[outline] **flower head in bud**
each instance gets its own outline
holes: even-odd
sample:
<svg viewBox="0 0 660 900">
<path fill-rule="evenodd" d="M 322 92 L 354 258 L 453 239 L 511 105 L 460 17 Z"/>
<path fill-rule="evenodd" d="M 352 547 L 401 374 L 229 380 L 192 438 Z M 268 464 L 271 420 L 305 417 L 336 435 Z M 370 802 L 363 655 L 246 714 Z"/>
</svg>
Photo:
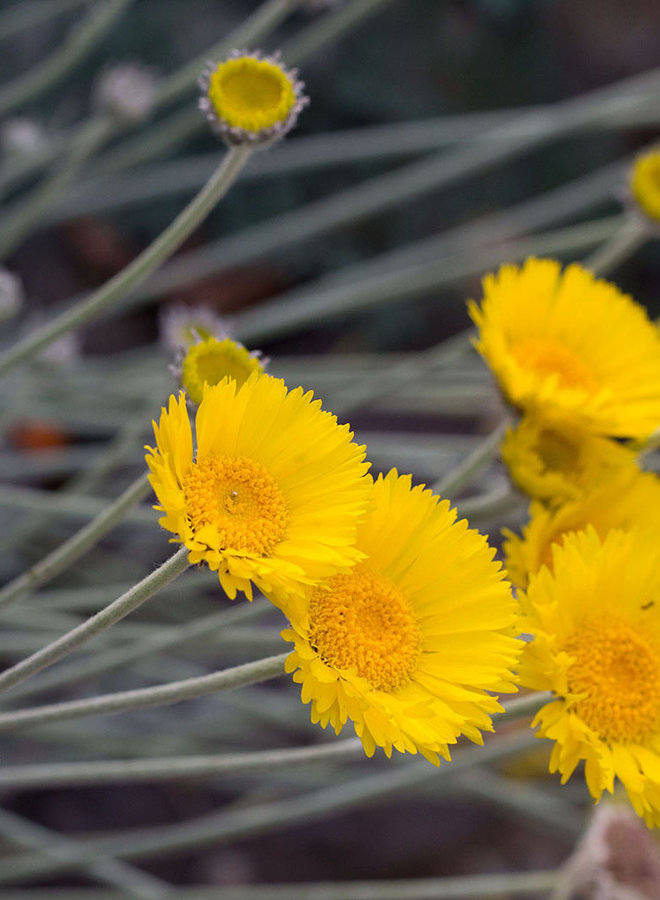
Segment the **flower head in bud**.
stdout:
<svg viewBox="0 0 660 900">
<path fill-rule="evenodd" d="M 181 384 L 189 399 L 195 404 L 201 403 L 205 384 L 215 385 L 227 378 L 236 382 L 239 388 L 253 372 L 263 372 L 269 359 L 262 359 L 260 351 L 250 352 L 242 344 L 227 337 L 221 340 L 210 337 L 191 345 L 181 360 L 176 370 L 180 377 Z"/>
<path fill-rule="evenodd" d="M 640 211 L 657 226 L 660 225 L 660 145 L 642 154 L 636 159 L 629 176 L 630 188 L 634 199 Z"/>
<path fill-rule="evenodd" d="M 38 151 L 44 143 L 44 131 L 38 123 L 25 117 L 15 117 L 5 121 L 0 130 L 0 144 L 4 153 L 8 155 L 30 155 Z"/>
<path fill-rule="evenodd" d="M 4 268 L 0 267 L 0 321 L 10 318 L 20 310 L 24 303 L 24 292 L 22 282 L 20 278 Z"/>
<path fill-rule="evenodd" d="M 201 305 L 197 306 L 188 306 L 184 304 L 173 304 L 166 307 L 161 313 L 159 319 L 159 328 L 162 341 L 169 350 L 176 352 L 185 351 L 198 341 L 213 337 L 220 340 L 231 336 L 231 327 L 230 320 L 218 315 L 209 308 Z"/>
<path fill-rule="evenodd" d="M 297 79 L 295 70 L 287 70 L 280 61 L 279 55 L 263 56 L 257 51 L 251 53 L 235 50 L 226 61 L 216 65 L 210 64 L 199 82 L 205 95 L 200 99 L 200 107 L 225 142 L 231 145 L 244 144 L 258 146 L 268 144 L 283 137 L 294 125 L 300 112 L 309 101 L 303 93 L 304 84 Z"/>
<path fill-rule="evenodd" d="M 147 118 L 152 111 L 155 99 L 157 79 L 154 70 L 135 63 L 123 63 L 105 71 L 101 76 L 96 87 L 96 101 L 101 108 L 123 121 L 132 122 L 139 122 Z"/>
</svg>

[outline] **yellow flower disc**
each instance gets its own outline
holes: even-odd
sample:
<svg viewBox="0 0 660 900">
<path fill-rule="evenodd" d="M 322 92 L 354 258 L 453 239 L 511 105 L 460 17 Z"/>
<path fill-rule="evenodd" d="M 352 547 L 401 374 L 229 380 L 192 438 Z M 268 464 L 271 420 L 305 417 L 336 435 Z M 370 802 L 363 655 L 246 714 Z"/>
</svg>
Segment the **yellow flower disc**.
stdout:
<svg viewBox="0 0 660 900">
<path fill-rule="evenodd" d="M 567 534 L 583 530 L 590 525 L 602 538 L 613 528 L 628 530 L 635 528 L 660 529 L 660 480 L 655 473 L 644 473 L 637 470 L 621 470 L 602 486 L 552 510 L 537 502 L 530 504 L 530 520 L 520 536 L 504 528 L 506 539 L 503 546 L 507 571 L 512 583 L 523 588 L 530 577 L 544 565 L 552 569 L 554 548 L 562 543 Z"/>
<path fill-rule="evenodd" d="M 660 222 L 660 149 L 654 149 L 638 157 L 633 165 L 630 177 L 630 184 L 633 195 L 642 211 L 655 222 Z"/>
<path fill-rule="evenodd" d="M 508 430 L 501 447 L 501 454 L 513 481 L 521 490 L 533 498 L 553 506 L 576 500 L 606 484 L 623 472 L 632 477 L 638 470 L 635 450 L 613 440 L 594 435 L 580 429 L 562 427 L 561 423 L 551 422 L 533 415 L 523 417 L 517 428 Z"/>
<path fill-rule="evenodd" d="M 205 383 L 212 385 L 218 384 L 223 378 L 227 377 L 234 380 L 238 386 L 242 385 L 253 372 L 262 372 L 264 367 L 258 355 L 250 353 L 243 345 L 229 338 L 218 340 L 212 336 L 189 347 L 183 360 L 181 379 L 182 386 L 195 405 L 201 402 Z"/>
<path fill-rule="evenodd" d="M 592 528 L 566 536 L 562 547 L 555 548 L 553 572 L 545 567 L 531 579 L 526 593 L 520 599 L 527 614 L 523 629 L 534 637 L 526 646 L 520 665 L 521 682 L 529 688 L 552 691 L 556 698 L 541 708 L 532 725 L 540 727 L 536 735 L 554 740 L 549 770 L 560 772 L 565 782 L 581 760 L 585 760 L 585 777 L 591 795 L 598 800 L 604 790 L 613 791 L 615 777 L 622 782 L 638 815 L 643 816 L 648 825 L 660 826 L 660 531 L 612 531 L 602 540 Z"/>
<path fill-rule="evenodd" d="M 490 365 L 508 401 L 516 407 L 598 435 L 646 440 L 660 425 L 660 335 L 641 306 L 610 283 L 598 279 L 577 264 L 568 266 L 563 273 L 558 261 L 530 259 L 520 268 L 508 264 L 483 280 L 484 298 L 481 307 L 470 301 L 469 312 L 480 332 L 476 347 Z"/>
<path fill-rule="evenodd" d="M 399 477 L 394 470 L 373 484 L 371 507 L 357 534 L 357 548 L 367 557 L 348 574 L 339 574 L 282 605 L 292 625 L 283 635 L 295 645 L 286 667 L 301 686 L 301 700 L 311 703 L 311 720 L 340 731 L 350 718 L 368 756 L 379 746 L 390 756 L 392 749 L 422 754 L 436 764 L 439 756 L 449 759 L 449 747 L 461 734 L 480 744 L 482 730 L 492 730 L 491 715 L 502 709 L 491 692 L 514 690 L 512 670 L 522 645 L 516 637 L 517 605 L 485 539 L 455 517 L 455 511 L 422 486 L 412 487 L 410 476 Z"/>
<path fill-rule="evenodd" d="M 282 67 L 268 60 L 247 55 L 221 62 L 210 76 L 208 96 L 219 119 L 229 126 L 248 132 L 258 132 L 286 121 L 294 107 L 297 99 L 292 80 Z"/>
<path fill-rule="evenodd" d="M 218 575 L 223 588 L 232 599 L 240 589 L 252 599 L 252 582 L 274 600 L 280 596 L 293 597 L 328 577 L 349 571 L 364 556 L 355 546 L 356 528 L 371 495 L 370 479 L 364 477 L 369 466 L 364 462 L 365 448 L 354 444 L 348 426 L 342 426 L 301 388 L 288 391 L 283 381 L 255 372 L 241 387 L 228 378 L 213 386 L 207 384 L 196 417 L 196 455 L 185 396 L 172 397 L 155 427 L 156 448 L 146 448 L 151 482 L 163 513 L 159 523 L 188 548 L 190 563 L 206 562 Z"/>
</svg>

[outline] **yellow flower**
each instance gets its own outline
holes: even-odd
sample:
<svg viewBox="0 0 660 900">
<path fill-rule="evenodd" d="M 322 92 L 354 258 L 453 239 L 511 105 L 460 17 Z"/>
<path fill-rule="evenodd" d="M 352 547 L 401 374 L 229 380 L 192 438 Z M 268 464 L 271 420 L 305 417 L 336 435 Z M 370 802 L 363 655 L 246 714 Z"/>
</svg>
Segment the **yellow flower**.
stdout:
<svg viewBox="0 0 660 900">
<path fill-rule="evenodd" d="M 559 424 L 531 414 L 524 417 L 515 429 L 509 429 L 501 446 L 501 456 L 508 468 L 513 482 L 524 492 L 533 498 L 554 506 L 575 500 L 604 484 L 620 472 L 637 473 L 636 451 L 613 440 L 588 433 L 580 429 L 563 427 Z"/>
<path fill-rule="evenodd" d="M 562 547 L 555 546 L 553 572 L 545 568 L 532 578 L 526 595 L 521 598 L 528 615 L 525 628 L 533 637 L 521 660 L 521 682 L 530 688 L 553 691 L 556 698 L 541 709 L 532 724 L 539 725 L 538 735 L 555 741 L 549 770 L 560 772 L 565 783 L 580 760 L 584 760 L 586 782 L 592 796 L 598 800 L 604 790 L 612 792 L 615 778 L 621 780 L 636 811 L 650 825 L 660 825 L 660 544 L 658 533 L 611 531 L 603 541 L 592 528 L 566 538 Z"/>
<path fill-rule="evenodd" d="M 490 365 L 507 399 L 517 408 L 539 411 L 544 415 L 597 434 L 644 439 L 660 426 L 660 335 L 643 308 L 606 281 L 599 280 L 578 265 L 569 265 L 562 274 L 558 261 L 530 259 L 521 267 L 503 265 L 497 274 L 484 278 L 484 299 L 481 307 L 470 301 L 469 312 L 480 332 L 476 347 Z"/>
<path fill-rule="evenodd" d="M 280 593 L 301 593 L 306 586 L 349 569 L 363 557 L 354 545 L 358 521 L 370 497 L 370 479 L 364 477 L 369 464 L 364 463 L 365 448 L 352 443 L 348 425 L 338 425 L 335 416 L 321 410 L 321 402 L 299 388 L 288 392 L 283 381 L 254 373 L 240 388 L 229 378 L 214 386 L 206 385 L 196 416 L 197 453 L 195 457 L 185 395 L 173 396 L 154 428 L 157 448 L 146 448 L 151 482 L 164 515 L 159 523 L 189 549 L 190 563 L 206 562 L 218 575 L 225 592 L 233 599 L 238 589 L 252 598 L 251 581 L 274 599 Z"/>
<path fill-rule="evenodd" d="M 230 144 L 249 144 L 257 146 L 269 143 L 282 137 L 293 127 L 300 112 L 309 101 L 303 94 L 303 84 L 297 79 L 295 70 L 286 70 L 277 55 L 263 58 L 259 52 L 233 51 L 229 59 L 205 71 L 200 81 L 204 95 L 200 100 L 200 106 L 222 138 Z"/>
<path fill-rule="evenodd" d="M 503 546 L 508 576 L 516 586 L 525 587 L 531 574 L 535 573 L 544 565 L 552 568 L 553 545 L 562 543 L 568 533 L 584 530 L 590 524 L 602 538 L 613 528 L 629 530 L 633 528 L 660 529 L 660 479 L 652 473 L 622 471 L 602 487 L 552 511 L 536 501 L 530 505 L 530 520 L 520 537 L 507 529 L 503 529 L 506 539 Z"/>
<path fill-rule="evenodd" d="M 657 224 L 660 220 L 660 147 L 657 147 L 637 157 L 630 173 L 630 187 L 636 201 L 643 213 Z"/>
<path fill-rule="evenodd" d="M 455 522 L 455 511 L 422 486 L 411 487 L 411 476 L 398 476 L 394 470 L 374 483 L 371 507 L 359 529 L 357 547 L 367 556 L 350 574 L 338 575 L 284 606 L 292 627 L 282 635 L 296 645 L 286 664 L 301 686 L 301 700 L 312 704 L 311 720 L 339 731 L 350 718 L 368 756 L 380 745 L 389 757 L 393 749 L 422 754 L 436 764 L 440 755 L 449 759 L 448 747 L 462 734 L 478 744 L 482 742 L 480 730 L 492 730 L 490 715 L 502 709 L 491 691 L 514 691 L 511 672 L 522 643 L 514 637 L 518 606 L 485 538 L 468 527 L 465 520 Z"/>
<path fill-rule="evenodd" d="M 226 377 L 234 380 L 239 387 L 244 383 L 253 372 L 262 373 L 267 362 L 260 358 L 260 352 L 250 352 L 241 344 L 229 338 L 218 340 L 212 336 L 189 347 L 181 364 L 181 383 L 190 400 L 196 405 L 202 401 L 204 384 L 215 385 Z"/>
</svg>

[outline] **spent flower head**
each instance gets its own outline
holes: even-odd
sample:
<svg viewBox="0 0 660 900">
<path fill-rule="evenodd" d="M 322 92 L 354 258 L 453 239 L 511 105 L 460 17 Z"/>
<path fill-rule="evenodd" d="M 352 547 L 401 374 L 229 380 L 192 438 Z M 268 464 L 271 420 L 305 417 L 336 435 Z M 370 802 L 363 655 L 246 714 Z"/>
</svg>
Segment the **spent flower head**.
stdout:
<svg viewBox="0 0 660 900">
<path fill-rule="evenodd" d="M 137 63 L 126 62 L 108 69 L 101 74 L 96 85 L 95 98 L 100 108 L 126 122 L 139 122 L 145 119 L 151 114 L 156 96 L 157 78 L 154 70 Z"/>
<path fill-rule="evenodd" d="M 200 79 L 203 95 L 200 99 L 200 107 L 223 140 L 230 145 L 264 146 L 283 137 L 295 125 L 299 112 L 310 102 L 303 92 L 304 85 L 297 77 L 297 70 L 287 70 L 281 62 L 279 54 L 264 56 L 258 51 L 253 52 L 234 50 L 227 60 L 216 65 L 210 63 Z"/>
</svg>

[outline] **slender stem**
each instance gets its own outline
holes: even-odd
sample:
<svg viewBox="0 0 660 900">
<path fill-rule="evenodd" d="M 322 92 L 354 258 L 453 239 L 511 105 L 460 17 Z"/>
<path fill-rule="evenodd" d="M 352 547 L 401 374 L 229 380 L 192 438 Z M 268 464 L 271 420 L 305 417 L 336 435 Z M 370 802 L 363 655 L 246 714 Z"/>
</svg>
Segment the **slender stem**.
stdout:
<svg viewBox="0 0 660 900">
<path fill-rule="evenodd" d="M 0 769 L 0 787 L 11 790 L 55 788 L 90 785 L 159 782 L 175 779 L 204 778 L 253 772 L 262 773 L 281 767 L 329 761 L 363 759 L 364 753 L 361 742 L 356 737 L 335 742 L 307 747 L 215 755 L 172 757 L 129 760 L 109 760 L 94 762 L 61 763 L 25 766 L 5 766 Z"/>
<path fill-rule="evenodd" d="M 498 520 L 520 507 L 522 500 L 521 495 L 506 483 L 483 494 L 463 499 L 456 504 L 459 516 L 468 518 L 472 522 L 480 522 Z"/>
<path fill-rule="evenodd" d="M 497 450 L 509 424 L 509 420 L 505 420 L 496 427 L 489 436 L 482 441 L 460 464 L 439 479 L 432 487 L 433 491 L 444 497 L 450 495 L 459 493 L 483 470 Z"/>
<path fill-rule="evenodd" d="M 30 28 L 40 25 L 67 12 L 71 9 L 89 2 L 89 0 L 31 0 L 30 4 L 20 3 L 15 3 L 0 16 L 0 40 L 4 40 Z"/>
<path fill-rule="evenodd" d="M 372 15 L 392 0 L 353 0 L 337 10 L 329 13 L 284 44 L 281 49 L 283 58 L 291 64 L 297 65 L 303 60 L 314 56 L 323 46 L 335 41 L 343 34 L 357 27 L 367 18 Z"/>
<path fill-rule="evenodd" d="M 650 229 L 641 216 L 630 216 L 623 224 L 620 230 L 606 241 L 584 260 L 583 265 L 598 275 L 606 275 L 625 261 L 652 236 Z"/>
<path fill-rule="evenodd" d="M 171 582 L 188 567 L 187 548 L 181 547 L 173 556 L 152 573 L 104 609 L 58 639 L 0 674 L 0 691 L 7 690 L 68 655 L 80 646 L 120 620 L 135 610 L 163 586 Z"/>
<path fill-rule="evenodd" d="M 21 847 L 37 849 L 46 856 L 55 859 L 79 855 L 83 849 L 78 842 L 6 810 L 0 808 L 0 829 L 4 838 Z M 149 900 L 164 900 L 169 896 L 167 884 L 156 877 L 140 871 L 129 864 L 110 858 L 82 866 L 84 872 L 93 878 L 121 889 L 121 897 Z"/>
<path fill-rule="evenodd" d="M 126 8 L 134 0 L 100 0 L 91 10 L 83 21 L 76 26 L 66 41 L 41 63 L 28 69 L 26 73 L 0 88 L 0 116 L 6 116 L 13 108 L 25 106 L 46 90 L 52 88 L 66 76 L 103 38 Z"/>
<path fill-rule="evenodd" d="M 95 715 L 121 712 L 170 704 L 279 677 L 284 673 L 284 663 L 288 655 L 284 653 L 207 675 L 153 687 L 120 692 L 82 700 L 47 705 L 14 712 L 0 713 L 0 731 Z M 134 609 L 138 603 L 127 604 L 127 594 L 78 629 L 19 664 L 0 675 L 0 689 L 5 689 L 61 658 L 77 646 Z M 170 566 L 169 581 L 181 572 L 187 550 L 183 547 L 165 566 Z M 133 591 L 144 590 L 145 579 Z M 121 601 L 123 608 L 115 619 L 117 606 Z M 84 627 L 87 631 L 81 639 L 80 632 Z M 98 618 L 103 617 L 104 624 L 99 625 Z M 163 566 L 150 579 L 162 572 Z M 74 634 L 77 642 L 71 644 Z"/>
<path fill-rule="evenodd" d="M 540 871 L 498 873 L 430 878 L 345 881 L 331 882 L 302 882 L 267 885 L 247 885 L 214 887 L 190 885 L 184 888 L 171 888 L 167 900 L 470 900 L 493 897 L 500 900 L 521 895 L 529 899 L 534 894 L 547 894 L 557 885 L 560 875 L 558 871 Z M 36 888 L 25 894 L 25 900 L 125 900 L 125 895 L 108 889 L 70 888 L 49 888 L 43 892 Z M 15 897 L 7 895 L 7 900 L 19 900 L 19 894 Z"/>
<path fill-rule="evenodd" d="M 21 486 L 3 485 L 0 495 L 0 506 L 51 513 L 61 516 L 85 519 L 92 519 L 105 513 L 108 509 L 107 501 L 102 498 L 62 494 L 56 492 Z M 125 514 L 127 519 L 133 523 L 146 524 L 153 524 L 153 516 L 149 509 L 139 507 L 135 509 L 129 509 Z M 145 484 L 143 494 L 136 499 L 136 503 L 149 492 Z"/>
<path fill-rule="evenodd" d="M 62 335 L 81 326 L 128 293 L 134 287 L 146 279 L 192 232 L 204 219 L 227 191 L 242 169 L 252 152 L 248 146 L 238 146 L 227 151 L 221 164 L 203 188 L 162 234 L 128 266 L 90 296 L 43 327 L 29 335 L 0 357 L 0 374 L 5 373 L 19 363 L 29 358 L 45 346 Z"/>
<path fill-rule="evenodd" d="M 497 723 L 499 724 L 535 715 L 542 707 L 553 699 L 552 693 L 548 691 L 538 692 L 538 691 L 507 701 L 505 711 L 497 717 Z"/>
<path fill-rule="evenodd" d="M 111 132 L 109 119 L 101 118 L 91 120 L 80 135 L 78 141 L 74 144 L 70 155 L 56 171 L 26 197 L 19 199 L 16 204 L 0 221 L 0 260 L 6 258 L 20 243 L 49 207 L 69 186 L 85 163 L 107 139 Z"/>
<path fill-rule="evenodd" d="M 343 812 L 407 792 L 413 786 L 420 783 L 436 784 L 478 764 L 497 761 L 529 749 L 537 739 L 529 733 L 490 740 L 484 747 L 462 747 L 455 754 L 452 762 L 435 769 L 425 761 L 408 762 L 371 775 L 355 778 L 342 784 L 244 808 L 226 810 L 172 825 L 126 831 L 120 835 L 94 838 L 84 843 L 83 854 L 77 860 L 63 861 L 46 860 L 35 854 L 27 854 L 0 861 L 0 883 L 73 870 L 83 862 L 114 856 L 125 859 L 143 859 L 184 853 L 206 846 L 216 847 L 241 838 L 285 830 L 295 823 L 321 821 L 330 814 Z"/>
<path fill-rule="evenodd" d="M 62 572 L 82 556 L 119 522 L 125 517 L 127 512 L 144 497 L 149 493 L 149 485 L 147 475 L 142 475 L 125 490 L 119 498 L 105 509 L 94 519 L 61 545 L 28 570 L 0 589 L 0 609 L 16 600 L 35 588 L 44 584 Z"/>
</svg>

